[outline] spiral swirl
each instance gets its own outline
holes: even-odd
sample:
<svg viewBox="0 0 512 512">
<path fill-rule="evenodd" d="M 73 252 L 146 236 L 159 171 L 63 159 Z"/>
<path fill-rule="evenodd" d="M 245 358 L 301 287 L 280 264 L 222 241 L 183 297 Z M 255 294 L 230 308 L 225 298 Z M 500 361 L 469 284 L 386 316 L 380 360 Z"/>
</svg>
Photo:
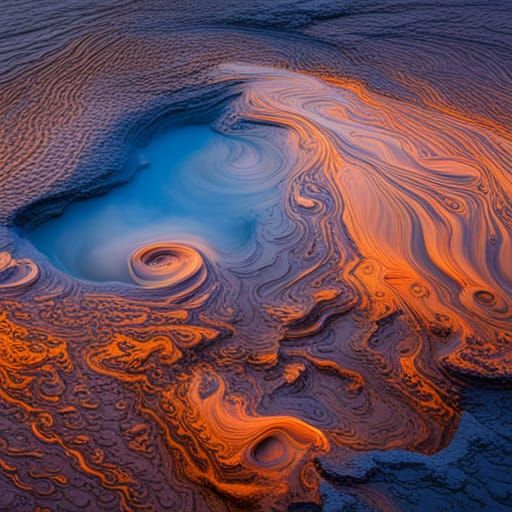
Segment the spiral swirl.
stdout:
<svg viewBox="0 0 512 512">
<path fill-rule="evenodd" d="M 10 253 L 6 252 L 0 252 L 0 290 L 10 290 L 29 287 L 31 285 L 39 278 L 39 269 L 36 263 L 29 259 L 23 259 L 17 260 L 12 257 Z"/>
<path fill-rule="evenodd" d="M 129 271 L 134 283 L 146 288 L 153 288 L 172 287 L 177 289 L 182 288 L 195 288 L 201 284 L 206 276 L 206 269 L 203 257 L 195 248 L 180 243 L 170 242 L 158 242 L 139 247 L 129 256 Z"/>
</svg>

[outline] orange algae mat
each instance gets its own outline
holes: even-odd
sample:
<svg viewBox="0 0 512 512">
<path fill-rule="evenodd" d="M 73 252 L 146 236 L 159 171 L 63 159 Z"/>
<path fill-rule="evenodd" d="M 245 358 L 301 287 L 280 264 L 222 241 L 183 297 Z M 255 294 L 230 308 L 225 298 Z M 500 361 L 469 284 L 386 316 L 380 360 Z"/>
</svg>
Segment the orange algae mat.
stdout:
<svg viewBox="0 0 512 512">
<path fill-rule="evenodd" d="M 406 451 L 423 465 L 450 447 L 464 414 L 466 389 L 491 385 L 507 392 L 512 376 L 512 141 L 505 113 L 510 113 L 510 72 L 506 65 L 495 66 L 496 89 L 486 88 L 485 59 L 457 39 L 441 58 L 432 40 L 415 48 L 413 35 L 403 33 L 413 55 L 423 51 L 438 63 L 474 58 L 475 76 L 461 93 L 455 81 L 411 64 L 409 73 L 400 68 L 404 47 L 393 48 L 381 63 L 361 63 L 380 47 L 371 41 L 352 51 L 335 28 L 345 22 L 341 13 L 325 17 L 326 1 L 292 32 L 268 21 L 268 27 L 249 27 L 220 8 L 211 15 L 230 22 L 199 25 L 181 17 L 155 2 L 154 13 L 139 12 L 130 3 L 112 2 L 116 30 L 106 24 L 97 5 L 68 15 L 72 36 L 57 32 L 21 58 L 21 35 L 11 35 L 20 55 L 15 69 L 7 58 L 0 86 L 0 305 L 0 485 L 6 510 L 285 510 L 342 510 L 343 504 L 379 510 L 429 510 L 428 502 L 404 504 L 403 494 L 348 468 L 368 452 L 394 452 L 395 464 Z M 81 280 L 57 267 L 30 243 L 30 230 L 63 211 L 72 201 L 104 194 L 144 170 L 144 163 L 129 167 L 130 153 L 170 125 L 205 122 L 227 137 L 244 139 L 253 146 L 230 145 L 226 163 L 247 187 L 262 192 L 252 243 L 225 251 L 207 240 L 170 233 L 134 246 L 122 263 L 131 282 Z M 507 491 L 492 493 L 489 510 L 506 510 Z M 376 30 L 374 16 L 361 11 L 361 30 Z M 454 495 L 445 497 L 444 510 L 461 509 Z M 424 15 L 411 7 L 408 23 Z M 279 12 L 298 17 L 283 3 Z M 80 26 L 78 19 L 90 20 L 90 28 Z"/>
</svg>

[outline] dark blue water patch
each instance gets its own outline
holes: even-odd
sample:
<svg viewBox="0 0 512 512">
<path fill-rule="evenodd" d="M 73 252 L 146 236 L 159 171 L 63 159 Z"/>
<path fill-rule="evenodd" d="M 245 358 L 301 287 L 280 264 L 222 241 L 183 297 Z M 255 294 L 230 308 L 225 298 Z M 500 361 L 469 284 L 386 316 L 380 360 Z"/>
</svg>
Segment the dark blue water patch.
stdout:
<svg viewBox="0 0 512 512">
<path fill-rule="evenodd" d="M 146 147 L 135 150 L 130 163 L 140 168 L 131 180 L 101 196 L 73 203 L 60 216 L 46 221 L 27 234 L 30 241 L 58 268 L 80 279 L 91 281 L 109 281 L 132 282 L 128 270 L 128 257 L 137 247 L 151 242 L 170 241 L 189 243 L 220 257 L 239 251 L 241 253 L 254 243 L 259 215 L 269 205 L 275 203 L 279 181 L 279 158 L 265 138 L 257 136 L 249 130 L 241 136 L 229 136 L 216 131 L 207 125 L 177 127 L 157 136 Z"/>
<path fill-rule="evenodd" d="M 509 511 L 512 500 L 512 390 L 473 389 L 467 392 L 462 405 L 464 409 L 458 429 L 448 447 L 431 456 L 397 450 L 382 452 L 370 452 L 341 467 L 325 465 L 324 470 L 329 477 L 322 486 L 325 512 L 344 510 L 374 510 L 371 505 L 366 504 L 358 498 L 350 488 L 349 482 L 366 483 L 392 497 L 401 510 L 421 512 L 475 511 L 480 510 L 499 512 Z"/>
</svg>

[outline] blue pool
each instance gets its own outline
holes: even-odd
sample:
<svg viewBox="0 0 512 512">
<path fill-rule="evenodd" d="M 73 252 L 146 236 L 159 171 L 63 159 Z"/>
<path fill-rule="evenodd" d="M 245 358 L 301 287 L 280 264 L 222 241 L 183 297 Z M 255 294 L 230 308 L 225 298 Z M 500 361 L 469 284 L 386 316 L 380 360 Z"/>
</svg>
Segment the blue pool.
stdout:
<svg viewBox="0 0 512 512">
<path fill-rule="evenodd" d="M 129 182 L 114 188 L 105 195 L 73 203 L 59 216 L 45 222 L 29 233 L 28 238 L 57 267 L 82 280 L 131 282 L 127 262 L 132 251 L 142 244 L 155 241 L 177 241 L 208 248 L 211 253 L 221 258 L 253 244 L 259 214 L 268 202 L 274 203 L 279 176 L 271 170 L 276 168 L 278 158 L 261 137 L 234 137 L 225 135 L 206 125 L 178 127 L 156 137 L 148 146 L 135 150 L 131 160 L 138 161 L 140 168 Z"/>
</svg>

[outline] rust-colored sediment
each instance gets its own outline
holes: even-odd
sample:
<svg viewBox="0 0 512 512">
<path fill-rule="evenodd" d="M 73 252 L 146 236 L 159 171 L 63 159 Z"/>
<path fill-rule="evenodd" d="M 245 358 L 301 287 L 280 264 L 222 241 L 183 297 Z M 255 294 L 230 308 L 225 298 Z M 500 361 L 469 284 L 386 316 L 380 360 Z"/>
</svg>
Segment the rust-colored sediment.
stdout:
<svg viewBox="0 0 512 512">
<path fill-rule="evenodd" d="M 156 510 L 283 510 L 294 501 L 320 502 L 318 459 L 342 464 L 355 451 L 397 448 L 432 453 L 447 445 L 459 421 L 457 398 L 462 376 L 511 380 L 512 248 L 512 141 L 505 131 L 442 108 L 429 110 L 374 93 L 360 83 L 315 71 L 296 73 L 265 67 L 228 64 L 214 69 L 208 80 L 243 93 L 229 104 L 218 128 L 230 133 L 239 121 L 280 127 L 284 134 L 282 196 L 260 229 L 258 250 L 229 267 L 187 244 L 170 240 L 141 247 L 129 255 L 130 274 L 139 288 L 95 287 L 75 281 L 18 250 L 0 253 L 0 396 L 2 407 L 23 442 L 0 436 L 0 470 L 15 487 L 43 498 L 64 495 L 79 482 L 88 489 L 91 509 Z M 40 68 L 35 75 L 55 82 L 52 88 L 40 89 L 65 110 L 34 105 L 15 121 L 24 150 L 16 155 L 2 153 L 9 168 L 0 176 L 2 187 L 9 187 L 1 215 L 7 227 L 18 207 L 42 197 L 71 177 L 79 159 L 79 148 L 70 146 L 63 165 L 47 183 L 38 174 L 33 193 L 16 202 L 30 170 L 62 148 L 43 127 L 73 132 L 76 120 L 92 116 L 85 100 L 112 57 L 96 42 L 84 37 L 55 59 L 95 62 L 87 78 L 72 69 L 68 77 Z M 165 58 L 154 51 L 150 62 L 136 43 L 111 42 L 119 57 L 110 72 L 121 74 L 124 64 L 144 69 L 165 68 Z M 25 93 L 10 86 L 2 92 L 3 107 Z M 91 129 L 79 144 L 93 145 L 95 132 Z M 57 93 L 68 91 L 71 80 L 74 92 L 61 101 Z M 264 254 L 277 246 L 277 253 L 269 261 Z M 123 105 L 114 102 L 112 118 Z"/>
</svg>

